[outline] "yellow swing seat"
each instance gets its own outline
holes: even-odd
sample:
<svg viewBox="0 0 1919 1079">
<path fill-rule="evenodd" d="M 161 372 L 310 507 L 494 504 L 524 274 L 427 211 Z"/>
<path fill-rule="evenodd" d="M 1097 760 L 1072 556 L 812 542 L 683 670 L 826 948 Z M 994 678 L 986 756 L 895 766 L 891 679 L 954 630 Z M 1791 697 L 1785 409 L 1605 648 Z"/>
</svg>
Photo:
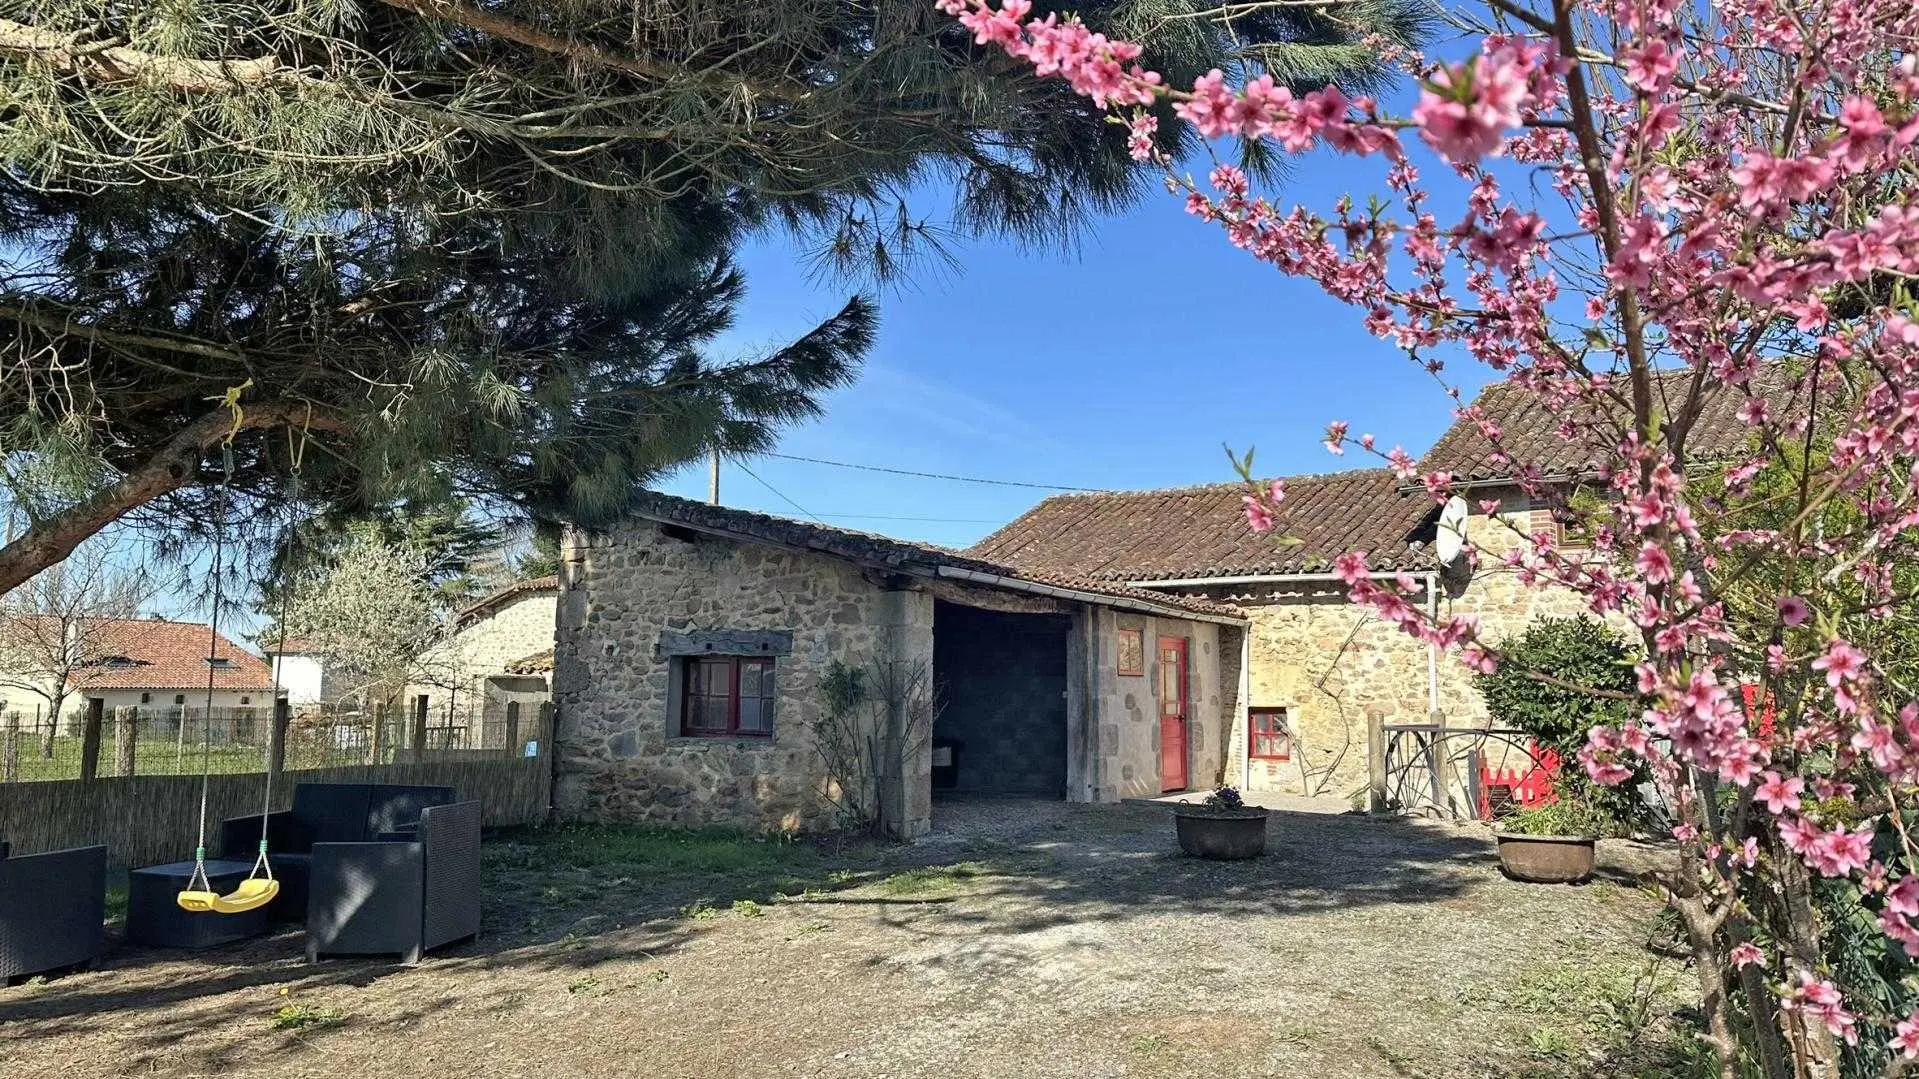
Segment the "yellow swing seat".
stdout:
<svg viewBox="0 0 1919 1079">
<path fill-rule="evenodd" d="M 257 909 L 271 902 L 279 892 L 279 881 L 269 878 L 255 878 L 242 881 L 234 891 L 225 895 L 209 891 L 189 890 L 179 893 L 176 899 L 178 906 L 189 912 L 233 914 L 242 913 Z"/>
</svg>

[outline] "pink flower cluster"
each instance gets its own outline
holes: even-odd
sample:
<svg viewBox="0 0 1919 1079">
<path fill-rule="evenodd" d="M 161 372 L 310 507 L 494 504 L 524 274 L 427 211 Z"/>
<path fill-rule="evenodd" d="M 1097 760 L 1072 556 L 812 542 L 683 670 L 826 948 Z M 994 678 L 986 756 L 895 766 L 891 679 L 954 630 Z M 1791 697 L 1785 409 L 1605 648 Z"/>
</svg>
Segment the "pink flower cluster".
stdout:
<svg viewBox="0 0 1919 1079">
<path fill-rule="evenodd" d="M 1493 39 L 1479 56 L 1458 65 L 1439 65 L 1428 80 L 1410 116 L 1420 127 L 1421 137 L 1455 166 L 1470 166 L 1497 151 L 1508 131 L 1519 126 L 1527 112 L 1550 106 L 1555 86 L 1549 75 L 1555 68 L 1551 46 L 1516 39 Z"/>
<path fill-rule="evenodd" d="M 1090 31 L 1077 19 L 1060 20 L 1056 13 L 1030 21 L 1031 0 L 1005 0 L 997 10 L 968 0 L 936 0 L 938 9 L 959 19 L 980 44 L 997 44 L 1013 56 L 1032 62 L 1036 74 L 1064 78 L 1074 90 L 1103 108 L 1113 105 L 1147 105 L 1155 101 L 1161 90 L 1159 74 L 1143 70 L 1136 62 L 1142 50 L 1134 43 L 1114 41 Z M 1150 141 L 1152 127 L 1134 128 L 1134 138 Z"/>
</svg>

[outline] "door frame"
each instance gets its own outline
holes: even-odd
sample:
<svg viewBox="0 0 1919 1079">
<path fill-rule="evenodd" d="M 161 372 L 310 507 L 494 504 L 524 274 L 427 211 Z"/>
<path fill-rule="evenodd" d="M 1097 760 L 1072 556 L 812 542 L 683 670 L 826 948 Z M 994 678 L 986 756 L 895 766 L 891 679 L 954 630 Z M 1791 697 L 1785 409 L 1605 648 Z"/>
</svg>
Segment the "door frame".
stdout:
<svg viewBox="0 0 1919 1079">
<path fill-rule="evenodd" d="M 1155 703 L 1156 718 L 1155 741 L 1161 794 L 1191 790 L 1190 641 L 1184 637 L 1159 636 L 1155 653 L 1156 673 L 1161 682 Z M 1166 721 L 1177 718 L 1179 729 L 1179 786 L 1166 787 L 1168 773 L 1166 755 Z M 1168 698 L 1164 684 L 1165 651 L 1176 647 L 1179 653 L 1177 694 L 1171 699 L 1177 702 L 1179 711 L 1176 717 L 1164 711 Z"/>
</svg>

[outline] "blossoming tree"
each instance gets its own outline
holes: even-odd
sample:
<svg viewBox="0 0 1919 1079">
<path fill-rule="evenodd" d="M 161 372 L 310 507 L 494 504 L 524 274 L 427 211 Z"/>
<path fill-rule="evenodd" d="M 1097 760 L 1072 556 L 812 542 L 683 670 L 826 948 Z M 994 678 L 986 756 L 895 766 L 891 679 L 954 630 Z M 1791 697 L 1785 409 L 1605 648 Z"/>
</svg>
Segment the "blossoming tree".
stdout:
<svg viewBox="0 0 1919 1079">
<path fill-rule="evenodd" d="M 1905 652 L 1919 577 L 1919 328 L 1909 276 L 1918 271 L 1919 6 L 1904 0 L 1484 0 L 1446 15 L 1475 39 L 1469 52 L 1447 57 L 1396 54 L 1420 89 L 1403 117 L 1332 87 L 1301 93 L 1261 76 L 1232 86 L 1218 71 L 1180 87 L 1137 65 L 1138 50 L 1019 0 L 940 0 L 978 39 L 1067 82 L 1128 125 L 1135 158 L 1158 161 L 1157 120 L 1170 108 L 1214 140 L 1268 140 L 1294 154 L 1319 147 L 1378 161 L 1379 190 L 1319 207 L 1283 206 L 1256 192 L 1242 169 L 1222 163 L 1202 182 L 1168 173 L 1168 188 L 1248 255 L 1352 305 L 1366 326 L 1447 382 L 1447 362 L 1468 358 L 1546 402 L 1590 464 L 1565 476 L 1507 459 L 1526 492 L 1590 531 L 1590 550 L 1560 551 L 1552 535 L 1528 535 L 1496 557 L 1528 584 L 1577 592 L 1594 614 L 1639 628 L 1638 719 L 1592 732 L 1582 763 L 1602 783 L 1649 775 L 1670 811 L 1679 858 L 1662 882 L 1697 962 L 1707 1038 L 1726 1077 L 1751 1067 L 1770 1077 L 1900 1069 L 1919 1055 L 1919 1014 L 1895 994 L 1857 992 L 1828 960 L 1821 898 L 1842 887 L 1882 934 L 1886 966 L 1919 956 L 1919 865 L 1910 832 L 1919 764 L 1919 668 Z M 1485 671 L 1500 659 L 1469 616 L 1429 618 L 1409 598 L 1414 582 L 1370 576 L 1363 551 L 1336 560 L 1354 601 Z M 1326 445 L 1378 454 L 1440 502 L 1454 495 L 1451 475 L 1418 475 L 1412 456 L 1333 422 Z M 1746 451 L 1735 460 L 1700 463 L 1687 443 L 1708 413 L 1744 424 Z M 1443 205 L 1420 165 L 1457 171 L 1458 205 Z M 1281 486 L 1247 495 L 1248 520 L 1267 530 Z M 1492 417 L 1458 404 L 1497 452 L 1503 437 Z"/>
</svg>

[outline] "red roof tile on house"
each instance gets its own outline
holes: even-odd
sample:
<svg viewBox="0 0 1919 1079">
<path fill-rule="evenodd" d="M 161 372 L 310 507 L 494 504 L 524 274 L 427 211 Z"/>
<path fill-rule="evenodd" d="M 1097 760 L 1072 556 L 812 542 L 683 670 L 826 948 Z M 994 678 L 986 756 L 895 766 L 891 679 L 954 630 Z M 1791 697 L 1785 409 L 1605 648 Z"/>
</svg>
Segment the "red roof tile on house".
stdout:
<svg viewBox="0 0 1919 1079">
<path fill-rule="evenodd" d="M 476 601 L 460 611 L 455 619 L 455 628 L 463 628 L 524 596 L 537 595 L 544 592 L 556 592 L 561 588 L 557 573 L 516 581 Z"/>
<path fill-rule="evenodd" d="M 1422 570 L 1435 565 L 1430 549 L 1434 504 L 1423 496 L 1400 493 L 1390 469 L 1367 469 L 1288 478 L 1273 533 L 1254 533 L 1242 512 L 1246 485 L 1235 483 L 1155 490 L 1059 495 L 1046 500 L 969 549 L 968 555 L 1012 564 L 1026 571 L 1066 573 L 1103 580 L 1148 581 L 1324 572 L 1337 555 L 1356 550 L 1367 551 L 1370 565 L 1379 570 Z M 1290 537 L 1300 542 L 1287 546 L 1279 537 Z"/>
<path fill-rule="evenodd" d="M 269 664 L 222 635 L 212 641 L 206 624 L 149 619 L 90 619 L 83 634 L 87 649 L 85 665 L 72 673 L 70 681 L 78 689 L 205 689 L 208 683 L 210 643 L 213 654 L 227 663 L 211 669 L 215 689 L 268 690 L 273 686 Z"/>
<path fill-rule="evenodd" d="M 908 571 L 935 572 L 944 568 L 1006 579 L 1006 587 L 1015 588 L 1022 582 L 1149 604 L 1162 608 L 1232 618 L 1244 617 L 1231 605 L 1128 587 L 1110 578 L 1097 579 L 1089 575 L 1042 566 L 1027 567 L 931 545 L 726 507 L 719 507 L 648 491 L 635 498 L 632 511 L 638 516 L 686 527 L 754 538 L 766 542 L 825 553 L 870 566 Z"/>
<path fill-rule="evenodd" d="M 1567 423 L 1590 424 L 1599 415 L 1589 407 L 1575 414 L 1554 408 L 1534 392 L 1504 381 L 1487 386 L 1473 402 L 1500 428 L 1500 449 L 1509 460 L 1499 460 L 1495 447 L 1474 422 L 1458 419 L 1419 462 L 1420 472 L 1447 471 L 1458 481 L 1481 482 L 1509 479 L 1516 473 L 1515 464 L 1534 466 L 1544 478 L 1578 477 L 1594 470 L 1592 447 L 1582 438 L 1568 438 Z M 1702 385 L 1701 410 L 1688 436 L 1685 451 L 1690 460 L 1725 460 L 1747 450 L 1752 430 L 1736 416 L 1746 394 L 1734 388 L 1711 382 Z M 1771 402 L 1776 414 L 1797 408 L 1797 398 L 1783 368 L 1768 368 L 1753 377 L 1752 388 Z M 1689 370 L 1660 372 L 1653 382 L 1667 413 L 1675 411 L 1688 399 L 1693 373 Z M 1616 420 L 1623 431 L 1631 421 L 1623 408 Z"/>
</svg>

